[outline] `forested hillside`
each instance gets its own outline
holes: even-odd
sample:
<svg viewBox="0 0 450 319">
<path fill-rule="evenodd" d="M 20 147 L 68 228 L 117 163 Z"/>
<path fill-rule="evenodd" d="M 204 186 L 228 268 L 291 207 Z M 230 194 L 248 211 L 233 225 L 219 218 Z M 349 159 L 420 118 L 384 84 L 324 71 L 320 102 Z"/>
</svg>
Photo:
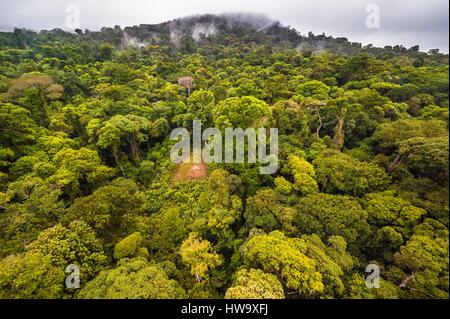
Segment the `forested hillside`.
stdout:
<svg viewBox="0 0 450 319">
<path fill-rule="evenodd" d="M 0 34 L 0 298 L 449 298 L 449 138 L 448 55 L 400 46 L 377 48 L 323 35 L 302 35 L 294 29 L 257 17 L 208 15 L 181 19 L 157 25 L 105 28 L 98 32 L 77 30 L 74 34 L 58 30 L 35 32 L 20 29 Z M 174 164 L 170 158 L 172 129 L 182 127 L 192 130 L 193 119 L 201 120 L 204 127 L 244 127 L 259 123 L 279 130 L 279 169 L 275 175 L 259 175 L 258 164 Z M 380 288 L 366 288 L 367 265 L 380 266 Z M 79 289 L 66 287 L 67 266 L 78 266 L 81 280 Z"/>
</svg>

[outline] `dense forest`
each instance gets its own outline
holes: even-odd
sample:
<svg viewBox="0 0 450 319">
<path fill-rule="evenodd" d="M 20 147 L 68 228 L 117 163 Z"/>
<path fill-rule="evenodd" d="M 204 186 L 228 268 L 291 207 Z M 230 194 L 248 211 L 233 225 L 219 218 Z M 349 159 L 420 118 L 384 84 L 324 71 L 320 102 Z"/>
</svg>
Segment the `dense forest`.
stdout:
<svg viewBox="0 0 450 319">
<path fill-rule="evenodd" d="M 342 38 L 302 33 L 278 23 L 254 17 L 205 15 L 175 20 L 161 24 L 68 33 L 58 29 L 36 32 L 23 29 L 0 33 L 0 298 L 449 298 L 449 135 L 448 56 L 436 50 L 421 53 L 420 48 L 362 46 Z M 201 120 L 204 127 L 251 127 L 259 123 L 279 129 L 279 169 L 275 175 L 260 175 L 257 163 L 174 164 L 168 155 L 175 142 L 169 138 L 172 129 L 182 127 L 191 131 L 194 119 Z M 379 265 L 380 288 L 366 287 L 367 265 Z M 67 287 L 68 266 L 79 269 L 80 288 Z"/>
</svg>

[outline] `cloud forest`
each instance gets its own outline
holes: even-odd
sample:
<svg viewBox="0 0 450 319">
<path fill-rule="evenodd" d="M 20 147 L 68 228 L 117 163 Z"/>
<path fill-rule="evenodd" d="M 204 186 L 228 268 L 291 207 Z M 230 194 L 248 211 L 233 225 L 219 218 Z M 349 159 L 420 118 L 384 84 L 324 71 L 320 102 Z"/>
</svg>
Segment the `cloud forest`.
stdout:
<svg viewBox="0 0 450 319">
<path fill-rule="evenodd" d="M 0 34 L 0 299 L 407 299 L 449 299 L 449 57 L 436 49 L 423 53 L 419 47 L 362 45 L 343 38 L 301 32 L 261 16 L 243 15 L 199 15 L 161 23 L 68 32 L 58 29 L 37 32 L 19 28 Z M 190 161 L 197 150 L 194 146 L 182 161 L 173 162 L 170 153 L 177 141 L 170 137 L 175 128 L 192 134 L 194 120 L 223 134 L 227 128 L 255 128 L 259 139 L 258 128 L 278 129 L 277 168 L 274 174 L 260 174 L 260 156 L 254 161 Z M 249 145 L 242 146 L 247 160 Z M 202 148 L 211 140 L 202 140 Z"/>
</svg>

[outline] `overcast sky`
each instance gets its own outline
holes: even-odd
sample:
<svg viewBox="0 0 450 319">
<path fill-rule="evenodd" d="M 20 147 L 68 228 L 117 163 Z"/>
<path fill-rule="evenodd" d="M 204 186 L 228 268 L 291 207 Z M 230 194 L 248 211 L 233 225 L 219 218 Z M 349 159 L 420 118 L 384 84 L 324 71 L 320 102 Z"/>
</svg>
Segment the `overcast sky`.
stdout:
<svg viewBox="0 0 450 319">
<path fill-rule="evenodd" d="M 320 35 L 323 31 L 327 35 L 347 37 L 350 41 L 361 42 L 365 44 L 371 43 L 378 46 L 401 44 L 408 47 L 418 44 L 424 52 L 432 48 L 438 48 L 445 53 L 449 51 L 448 31 L 449 27 L 449 0 L 279 0 L 141 0 L 107 0 L 103 1 L 89 0 L 0 0 L 0 29 L 8 30 L 14 27 L 24 27 L 36 30 L 58 28 L 66 29 L 65 22 L 68 15 L 65 8 L 72 3 L 77 4 L 80 10 L 80 25 L 82 29 L 97 30 L 104 26 L 119 25 L 123 27 L 141 24 L 158 23 L 176 18 L 195 14 L 212 13 L 243 12 L 260 13 L 293 27 L 305 35 L 310 31 Z M 380 10 L 380 28 L 366 28 L 366 8 L 367 4 L 377 4 Z"/>
</svg>

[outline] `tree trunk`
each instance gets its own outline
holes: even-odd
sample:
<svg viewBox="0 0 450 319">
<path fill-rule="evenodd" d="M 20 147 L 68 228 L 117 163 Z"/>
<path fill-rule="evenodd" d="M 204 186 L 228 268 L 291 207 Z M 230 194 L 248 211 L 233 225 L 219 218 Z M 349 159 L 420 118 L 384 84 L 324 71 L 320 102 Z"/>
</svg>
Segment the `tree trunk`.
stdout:
<svg viewBox="0 0 450 319">
<path fill-rule="evenodd" d="M 393 173 L 399 165 L 405 161 L 409 155 L 410 154 L 401 154 L 399 153 L 391 164 L 388 170 L 388 173 L 389 175 Z"/>
<path fill-rule="evenodd" d="M 130 151 L 132 159 L 135 163 L 136 164 L 140 162 L 141 156 L 138 142 L 134 136 L 133 136 L 128 139 L 130 146 Z"/>
<path fill-rule="evenodd" d="M 415 274 L 413 271 L 412 274 L 405 278 L 403 282 L 398 286 L 401 288 L 405 288 L 410 281 L 414 278 Z"/>
<path fill-rule="evenodd" d="M 118 165 L 119 166 L 123 176 L 125 177 L 125 173 L 121 164 L 118 159 L 117 152 L 113 150 L 113 156 L 116 163 L 116 165 Z"/>
<path fill-rule="evenodd" d="M 335 135 L 333 139 L 334 144 L 338 146 L 341 149 L 344 143 L 344 132 L 343 130 L 345 122 L 344 123 L 345 117 L 343 116 L 338 116 L 337 119 L 337 123 L 335 129 Z"/>
<path fill-rule="evenodd" d="M 319 127 L 318 127 L 316 132 L 317 138 L 320 138 L 320 131 L 323 125 L 322 119 L 320 115 L 320 110 L 317 110 L 316 112 L 318 119 L 319 123 Z"/>
</svg>

